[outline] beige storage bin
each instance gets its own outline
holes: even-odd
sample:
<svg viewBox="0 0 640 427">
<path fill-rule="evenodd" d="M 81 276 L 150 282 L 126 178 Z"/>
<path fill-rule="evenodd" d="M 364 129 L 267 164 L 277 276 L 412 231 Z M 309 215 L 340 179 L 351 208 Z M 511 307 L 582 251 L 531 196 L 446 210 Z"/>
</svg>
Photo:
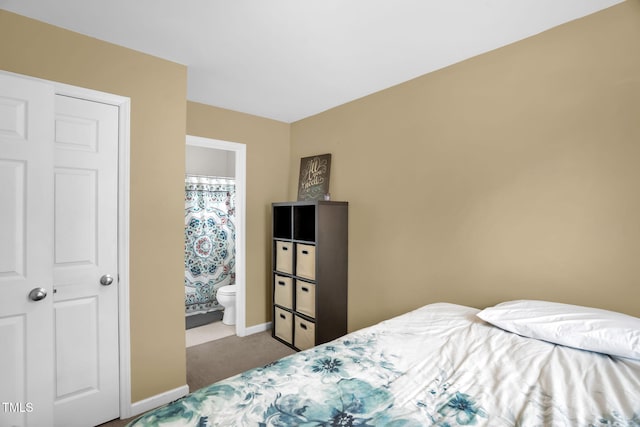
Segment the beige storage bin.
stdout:
<svg viewBox="0 0 640 427">
<path fill-rule="evenodd" d="M 301 350 L 309 349 L 315 345 L 315 324 L 302 318 L 298 316 L 294 316 L 295 321 L 294 330 L 294 346 Z"/>
<path fill-rule="evenodd" d="M 277 241 L 276 244 L 276 270 L 285 273 L 293 274 L 293 243 L 289 242 Z"/>
<path fill-rule="evenodd" d="M 291 309 L 293 308 L 293 293 L 292 278 L 278 275 L 275 275 L 274 282 L 274 303 L 280 306 Z"/>
<path fill-rule="evenodd" d="M 306 315 L 310 317 L 315 318 L 315 302 L 316 286 L 315 284 L 302 281 L 298 280 L 296 283 L 296 304 L 295 311 Z"/>
<path fill-rule="evenodd" d="M 295 274 L 300 277 L 306 278 L 311 280 L 315 280 L 315 245 L 297 244 L 296 247 L 296 270 Z"/>
<path fill-rule="evenodd" d="M 275 335 L 286 342 L 292 345 L 292 321 L 293 317 L 292 313 L 276 307 L 275 310 L 275 317 L 274 321 L 275 325 Z"/>
</svg>

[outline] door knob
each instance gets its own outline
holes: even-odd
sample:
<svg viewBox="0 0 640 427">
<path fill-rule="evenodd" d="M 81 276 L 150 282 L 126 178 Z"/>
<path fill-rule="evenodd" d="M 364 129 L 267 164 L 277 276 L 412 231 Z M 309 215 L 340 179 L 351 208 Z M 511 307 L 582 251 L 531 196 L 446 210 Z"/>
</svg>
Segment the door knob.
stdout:
<svg viewBox="0 0 640 427">
<path fill-rule="evenodd" d="M 104 274 L 100 279 L 100 284 L 104 286 L 108 286 L 112 284 L 114 279 L 113 278 L 111 275 L 107 274 Z"/>
<path fill-rule="evenodd" d="M 47 296 L 47 293 L 45 289 L 40 287 L 41 288 L 35 288 L 31 290 L 29 294 L 29 298 L 34 301 L 39 301 L 43 299 Z"/>
</svg>

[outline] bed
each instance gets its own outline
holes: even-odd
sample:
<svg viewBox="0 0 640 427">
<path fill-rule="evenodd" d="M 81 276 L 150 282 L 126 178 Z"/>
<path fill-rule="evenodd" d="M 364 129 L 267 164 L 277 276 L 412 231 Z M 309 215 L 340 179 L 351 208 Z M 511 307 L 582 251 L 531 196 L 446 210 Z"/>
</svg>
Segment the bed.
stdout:
<svg viewBox="0 0 640 427">
<path fill-rule="evenodd" d="M 640 319 L 612 312 L 536 301 L 513 301 L 483 310 L 446 303 L 431 304 L 308 350 L 286 357 L 268 365 L 253 369 L 196 391 L 179 400 L 150 412 L 130 423 L 130 427 L 155 426 L 445 426 L 472 425 L 499 426 L 640 426 Z"/>
</svg>

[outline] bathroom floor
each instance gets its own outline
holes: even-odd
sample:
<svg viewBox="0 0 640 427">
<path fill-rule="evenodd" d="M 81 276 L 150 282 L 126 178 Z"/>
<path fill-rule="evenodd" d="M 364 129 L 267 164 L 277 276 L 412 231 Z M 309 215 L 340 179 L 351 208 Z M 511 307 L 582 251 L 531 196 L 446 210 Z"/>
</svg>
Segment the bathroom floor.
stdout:
<svg viewBox="0 0 640 427">
<path fill-rule="evenodd" d="M 235 335 L 235 325 L 226 325 L 221 321 L 218 321 L 204 325 L 186 330 L 186 347 L 190 347 L 229 336 Z"/>
</svg>

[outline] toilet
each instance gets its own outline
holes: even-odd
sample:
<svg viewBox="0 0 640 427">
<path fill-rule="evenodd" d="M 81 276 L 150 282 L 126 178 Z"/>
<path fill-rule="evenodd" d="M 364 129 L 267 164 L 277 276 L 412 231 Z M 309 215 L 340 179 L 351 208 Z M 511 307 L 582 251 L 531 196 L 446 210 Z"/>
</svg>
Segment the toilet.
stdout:
<svg viewBox="0 0 640 427">
<path fill-rule="evenodd" d="M 227 325 L 235 325 L 236 321 L 236 306 L 236 295 L 237 285 L 228 285 L 220 287 L 217 291 L 216 297 L 220 305 L 224 306 L 224 312 L 222 322 Z"/>
</svg>

